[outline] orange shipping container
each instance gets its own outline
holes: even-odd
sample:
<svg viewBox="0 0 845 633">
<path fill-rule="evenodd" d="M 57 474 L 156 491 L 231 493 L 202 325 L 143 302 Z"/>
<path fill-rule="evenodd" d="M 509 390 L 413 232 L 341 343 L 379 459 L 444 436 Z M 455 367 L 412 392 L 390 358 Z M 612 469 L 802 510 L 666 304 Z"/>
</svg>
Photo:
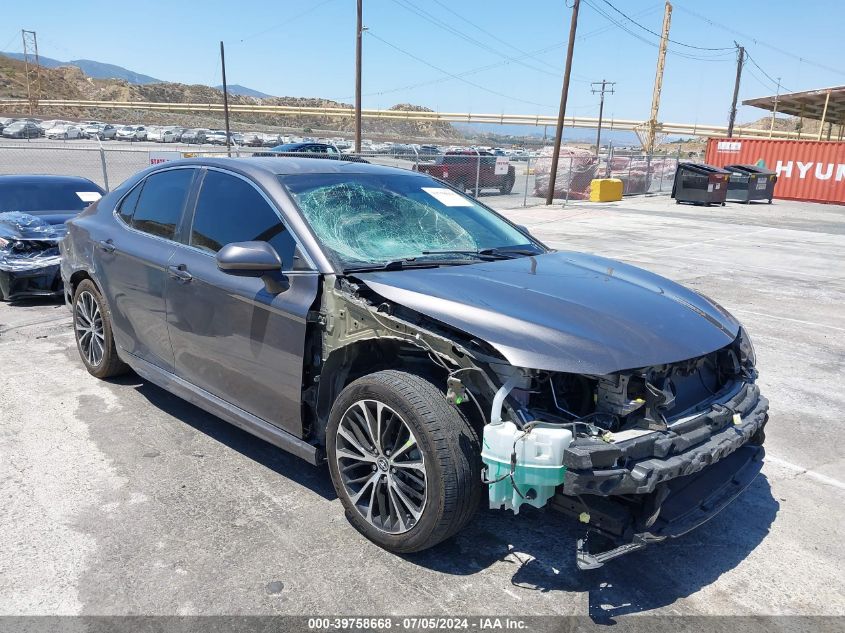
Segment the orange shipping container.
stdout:
<svg viewBox="0 0 845 633">
<path fill-rule="evenodd" d="M 776 198 L 845 204 L 845 142 L 750 139 L 708 139 L 705 163 L 721 167 L 731 164 L 759 164 L 762 160 L 765 167 L 778 173 L 778 180 L 773 191 Z"/>
</svg>

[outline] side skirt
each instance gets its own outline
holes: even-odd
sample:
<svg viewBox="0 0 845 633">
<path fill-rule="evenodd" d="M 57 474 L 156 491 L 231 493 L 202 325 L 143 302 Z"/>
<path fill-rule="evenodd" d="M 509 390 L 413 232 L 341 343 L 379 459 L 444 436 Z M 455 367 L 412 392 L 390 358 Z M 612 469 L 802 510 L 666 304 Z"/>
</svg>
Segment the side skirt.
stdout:
<svg viewBox="0 0 845 633">
<path fill-rule="evenodd" d="M 320 465 L 326 460 L 322 449 L 299 438 L 188 382 L 122 349 L 121 358 L 143 378 L 200 408 L 253 435 L 301 458 L 314 465 Z"/>
</svg>

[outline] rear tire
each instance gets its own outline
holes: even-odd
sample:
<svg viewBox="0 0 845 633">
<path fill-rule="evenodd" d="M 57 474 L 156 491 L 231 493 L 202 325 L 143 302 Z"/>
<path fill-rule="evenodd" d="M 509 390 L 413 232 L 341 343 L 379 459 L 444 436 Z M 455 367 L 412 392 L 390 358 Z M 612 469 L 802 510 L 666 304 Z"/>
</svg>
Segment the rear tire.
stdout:
<svg viewBox="0 0 845 633">
<path fill-rule="evenodd" d="M 112 331 L 109 308 L 96 285 L 89 279 L 84 279 L 76 288 L 73 300 L 73 323 L 75 336 L 80 357 L 89 373 L 95 377 L 103 379 L 120 375 L 129 371 L 129 367 L 118 357 Z"/>
<path fill-rule="evenodd" d="M 427 549 L 448 538 L 465 526 L 477 509 L 481 491 L 480 443 L 476 431 L 458 409 L 448 403 L 443 392 L 426 379 L 403 371 L 385 370 L 359 378 L 344 389 L 333 405 L 326 433 L 327 452 L 332 481 L 350 522 L 363 535 L 383 548 L 396 553 L 409 553 Z"/>
<path fill-rule="evenodd" d="M 514 186 L 515 180 L 515 175 L 508 174 L 505 180 L 500 187 L 500 193 L 504 195 L 510 194 Z"/>
</svg>

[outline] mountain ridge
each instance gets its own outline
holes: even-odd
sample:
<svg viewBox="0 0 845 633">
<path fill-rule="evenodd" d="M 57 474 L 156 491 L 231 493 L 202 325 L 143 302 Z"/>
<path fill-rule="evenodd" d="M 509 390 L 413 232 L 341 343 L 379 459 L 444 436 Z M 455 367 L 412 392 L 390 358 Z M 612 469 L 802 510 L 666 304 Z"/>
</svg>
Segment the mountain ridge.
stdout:
<svg viewBox="0 0 845 633">
<path fill-rule="evenodd" d="M 53 69 L 64 66 L 71 66 L 79 68 L 86 75 L 94 79 L 121 79 L 133 84 L 141 85 L 155 83 L 163 83 L 163 80 L 116 65 L 94 60 L 80 59 L 67 61 L 63 61 L 48 57 L 39 56 L 39 62 L 42 67 Z M 24 56 L 20 53 L 0 51 L 1 55 L 20 61 L 24 61 Z"/>
</svg>

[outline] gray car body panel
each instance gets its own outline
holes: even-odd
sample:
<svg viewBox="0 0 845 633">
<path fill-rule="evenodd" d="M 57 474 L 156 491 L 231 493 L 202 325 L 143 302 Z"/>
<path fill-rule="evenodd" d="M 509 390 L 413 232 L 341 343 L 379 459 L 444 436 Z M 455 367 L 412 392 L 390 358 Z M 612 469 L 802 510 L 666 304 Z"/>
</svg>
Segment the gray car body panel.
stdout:
<svg viewBox="0 0 845 633">
<path fill-rule="evenodd" d="M 718 304 L 670 280 L 626 264 L 596 256 L 572 252 L 557 252 L 531 257 L 451 267 L 356 274 L 365 284 L 382 297 L 459 329 L 492 345 L 514 366 L 554 371 L 600 375 L 628 369 L 671 363 L 698 357 L 730 344 L 738 335 L 739 323 Z"/>
</svg>

